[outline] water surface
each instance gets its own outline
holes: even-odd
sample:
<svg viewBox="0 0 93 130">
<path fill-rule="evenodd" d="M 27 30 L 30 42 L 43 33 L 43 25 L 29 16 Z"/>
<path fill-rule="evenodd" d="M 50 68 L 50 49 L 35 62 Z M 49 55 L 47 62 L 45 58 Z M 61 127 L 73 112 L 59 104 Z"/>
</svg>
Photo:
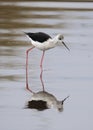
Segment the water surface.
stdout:
<svg viewBox="0 0 93 130">
<path fill-rule="evenodd" d="M 89 3 L 59 2 L 0 2 L 0 129 L 6 130 L 15 130 L 19 129 L 26 130 L 41 130 L 45 129 L 48 130 L 63 130 L 93 130 L 93 107 L 92 103 L 93 95 L 93 3 Z M 45 90 L 55 95 L 58 99 L 62 99 L 68 95 L 71 97 L 64 103 L 64 111 L 61 113 L 54 109 L 51 109 L 39 112 L 35 110 L 25 109 L 26 104 L 31 97 L 31 93 L 27 92 L 25 88 L 25 70 L 26 50 L 30 48 L 31 46 L 29 39 L 25 36 L 24 32 L 29 32 L 29 31 L 33 32 L 42 31 L 47 33 L 53 37 L 60 32 L 64 35 L 64 39 L 66 43 L 70 48 L 70 52 L 63 47 L 58 47 L 54 49 L 47 51 L 45 57 L 43 67 L 43 81 L 45 86 Z M 32 90 L 36 92 L 42 90 L 42 85 L 39 77 L 40 75 L 40 69 L 39 65 L 42 52 L 36 49 L 34 49 L 29 55 L 29 85 Z"/>
</svg>

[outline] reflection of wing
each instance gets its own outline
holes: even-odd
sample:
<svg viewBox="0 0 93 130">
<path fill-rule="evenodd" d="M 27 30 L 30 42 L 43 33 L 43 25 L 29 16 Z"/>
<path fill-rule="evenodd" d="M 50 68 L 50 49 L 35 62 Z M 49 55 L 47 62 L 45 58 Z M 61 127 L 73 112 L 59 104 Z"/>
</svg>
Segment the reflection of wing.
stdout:
<svg viewBox="0 0 93 130">
<path fill-rule="evenodd" d="M 32 40 L 37 41 L 42 43 L 46 41 L 50 38 L 52 38 L 47 34 L 42 32 L 39 32 L 35 33 L 26 33 Z"/>
<path fill-rule="evenodd" d="M 33 101 L 29 101 L 28 104 L 28 108 L 32 109 L 36 109 L 40 111 L 47 109 L 48 109 L 47 104 L 47 102 L 46 101 L 38 100 L 31 100 Z"/>
<path fill-rule="evenodd" d="M 32 95 L 31 101 L 28 102 L 28 108 L 40 110 L 43 110 L 51 108 L 53 105 L 54 104 L 56 103 L 54 102 L 58 100 L 51 94 L 45 91 L 40 91 Z"/>
</svg>

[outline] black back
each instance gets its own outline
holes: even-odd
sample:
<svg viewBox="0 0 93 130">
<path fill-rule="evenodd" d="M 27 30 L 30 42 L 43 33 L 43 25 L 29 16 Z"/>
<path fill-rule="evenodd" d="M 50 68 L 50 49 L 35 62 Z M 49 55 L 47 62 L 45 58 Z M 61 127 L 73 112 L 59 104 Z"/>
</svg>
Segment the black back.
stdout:
<svg viewBox="0 0 93 130">
<path fill-rule="evenodd" d="M 35 33 L 26 33 L 32 40 L 37 41 L 42 43 L 46 41 L 50 38 L 52 38 L 47 34 L 42 32 L 39 32 Z"/>
</svg>

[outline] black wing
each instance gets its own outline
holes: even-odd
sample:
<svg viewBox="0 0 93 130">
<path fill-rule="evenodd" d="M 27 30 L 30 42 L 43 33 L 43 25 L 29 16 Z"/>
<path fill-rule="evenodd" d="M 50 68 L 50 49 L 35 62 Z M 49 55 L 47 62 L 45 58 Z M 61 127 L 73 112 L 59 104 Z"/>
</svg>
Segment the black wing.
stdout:
<svg viewBox="0 0 93 130">
<path fill-rule="evenodd" d="M 47 34 L 42 32 L 39 32 L 35 33 L 26 33 L 32 40 L 37 41 L 42 43 L 46 41 L 50 38 L 52 38 Z"/>
</svg>

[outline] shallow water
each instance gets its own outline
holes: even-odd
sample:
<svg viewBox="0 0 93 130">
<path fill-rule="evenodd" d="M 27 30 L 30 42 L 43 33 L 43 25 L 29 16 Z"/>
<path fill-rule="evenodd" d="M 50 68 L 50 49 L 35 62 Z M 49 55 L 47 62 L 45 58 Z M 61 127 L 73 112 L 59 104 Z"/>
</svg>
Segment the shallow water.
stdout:
<svg viewBox="0 0 93 130">
<path fill-rule="evenodd" d="M 93 106 L 92 102 L 93 96 L 93 3 L 87 3 L 51 2 L 0 2 L 0 129 L 5 130 L 15 130 L 19 129 L 26 130 L 44 130 L 42 129 L 51 130 L 51 129 L 55 130 L 59 129 L 60 130 L 93 130 Z M 31 97 L 31 93 L 25 89 L 25 70 L 26 50 L 31 47 L 29 39 L 25 36 L 24 32 L 29 32 L 29 31 L 33 32 L 42 31 L 47 33 L 53 37 L 60 32 L 64 35 L 64 39 L 67 45 L 70 49 L 70 52 L 63 47 L 57 47 L 46 52 L 43 67 L 43 81 L 45 86 L 45 90 L 55 95 L 58 99 L 62 99 L 68 95 L 70 95 L 69 99 L 64 103 L 64 111 L 61 113 L 54 109 L 51 109 L 39 112 L 38 110 L 25 109 L 27 103 Z M 42 90 L 41 82 L 39 77 L 40 75 L 40 69 L 39 65 L 42 52 L 36 49 L 34 49 L 29 56 L 29 85 L 32 90 L 36 92 Z"/>
</svg>

